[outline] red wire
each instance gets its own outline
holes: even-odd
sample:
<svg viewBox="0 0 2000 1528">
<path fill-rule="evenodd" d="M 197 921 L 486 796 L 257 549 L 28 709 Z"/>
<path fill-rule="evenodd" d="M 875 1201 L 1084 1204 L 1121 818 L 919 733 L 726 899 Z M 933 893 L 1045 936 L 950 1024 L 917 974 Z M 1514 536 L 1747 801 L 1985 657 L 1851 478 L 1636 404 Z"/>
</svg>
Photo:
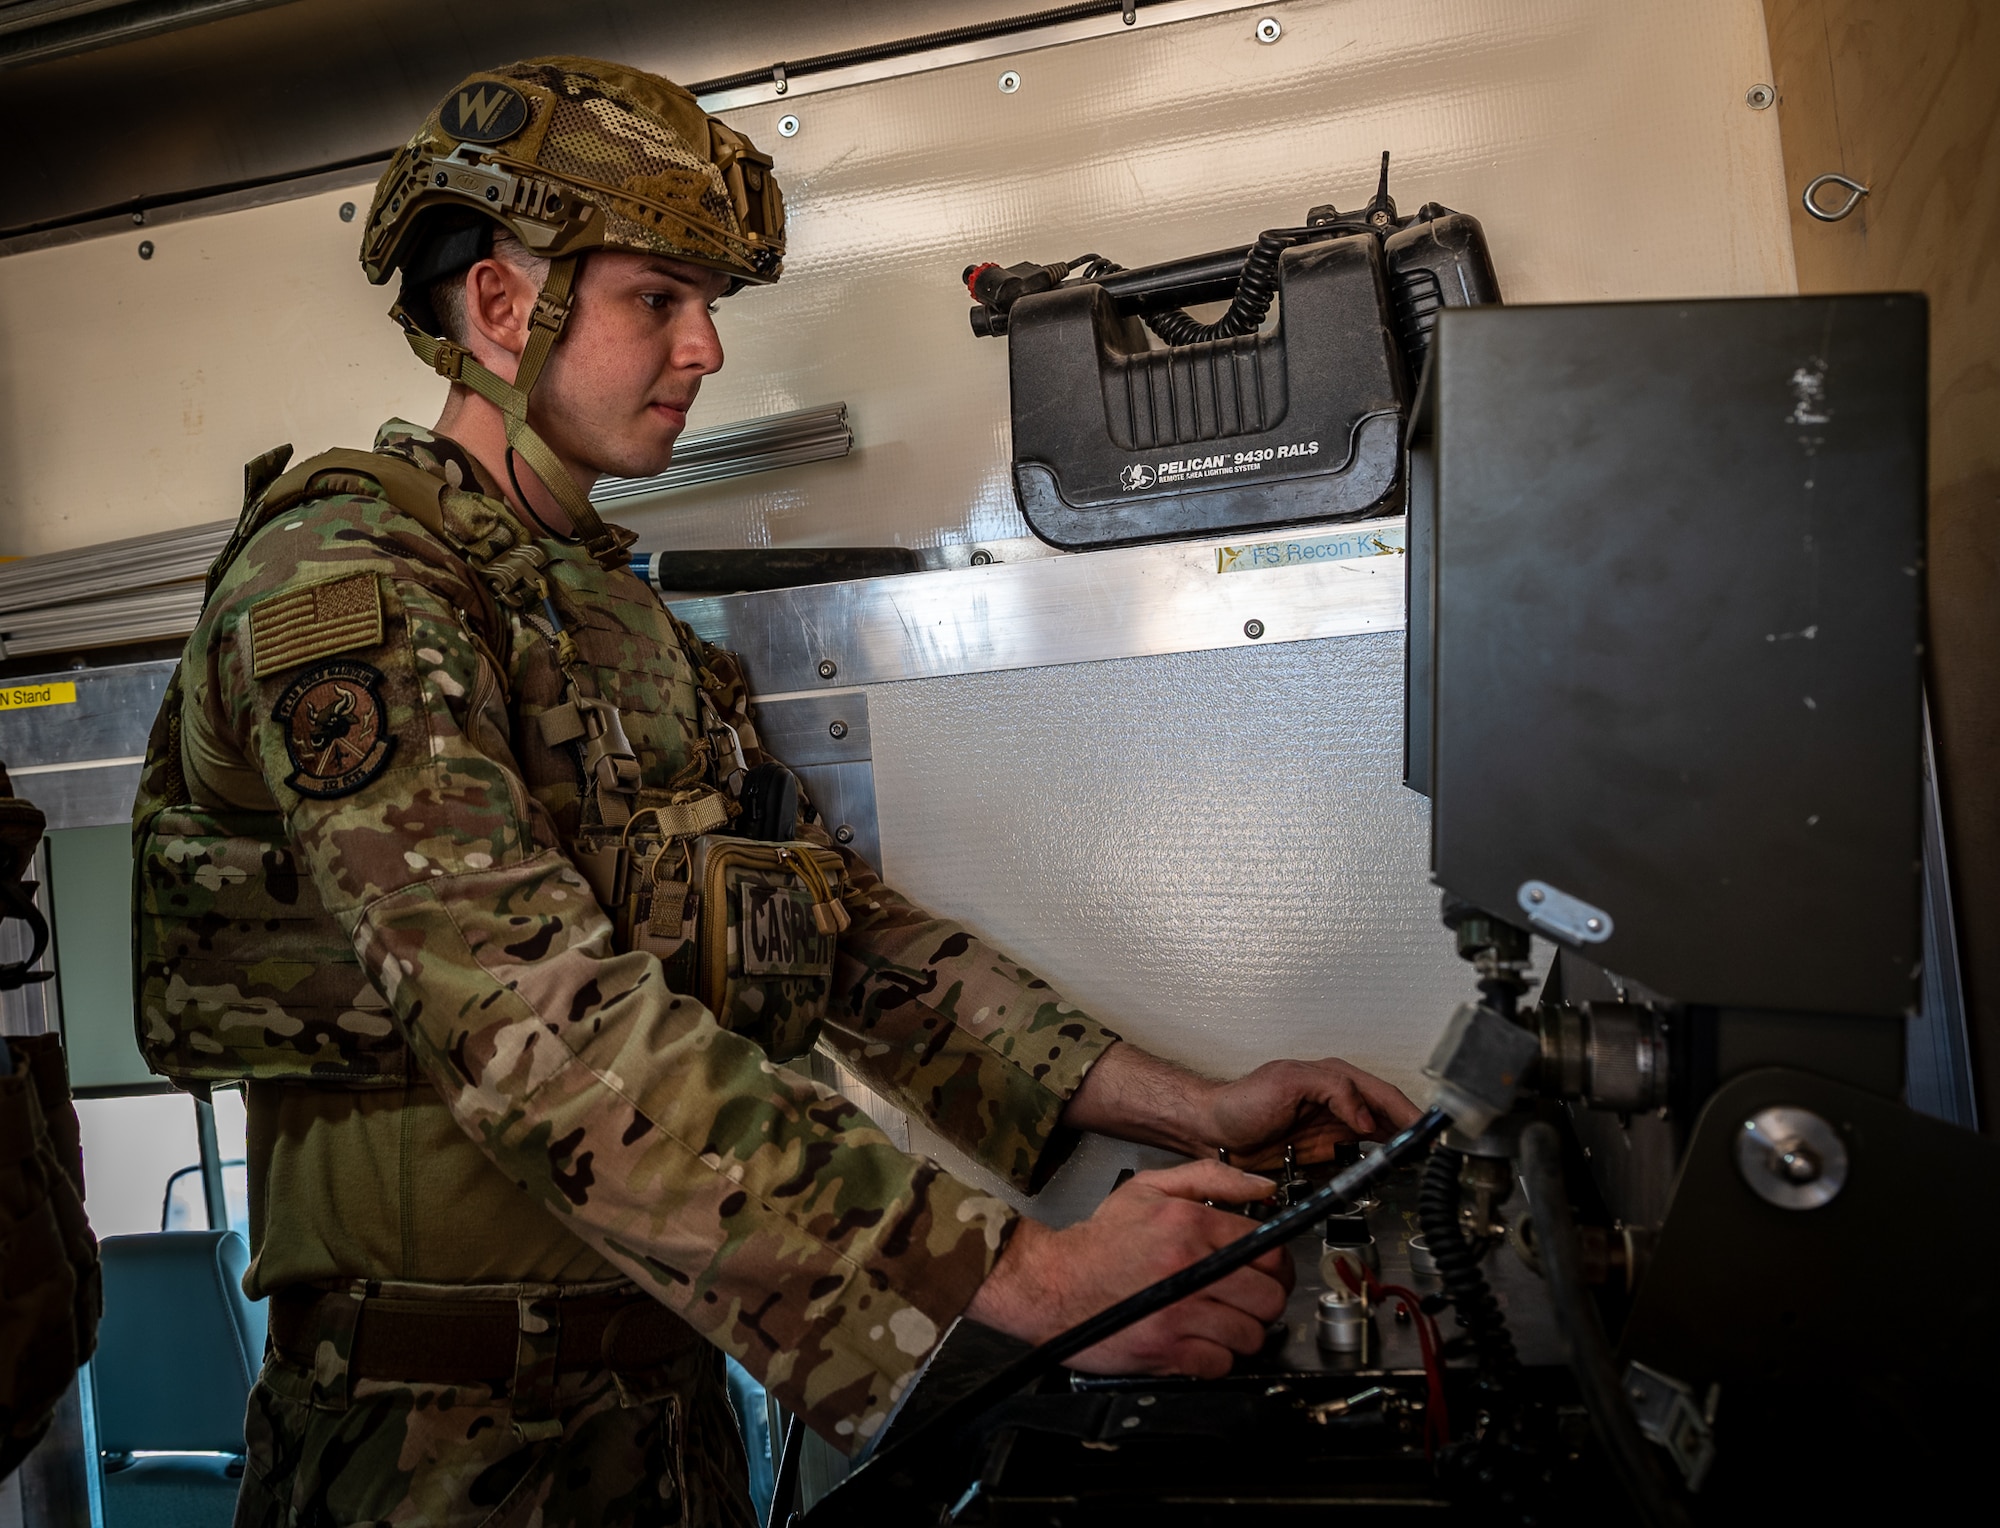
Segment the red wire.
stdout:
<svg viewBox="0 0 2000 1528">
<path fill-rule="evenodd" d="M 1422 1308 L 1421 1297 L 1404 1286 L 1383 1284 L 1364 1267 L 1360 1271 L 1370 1298 L 1380 1304 L 1385 1298 L 1400 1303 L 1409 1314 L 1417 1332 L 1425 1368 L 1428 1400 L 1425 1435 L 1427 1457 L 1450 1442 L 1450 1428 L 1443 1381 L 1442 1340 L 1434 1318 Z M 1343 1260 L 1337 1264 L 1343 1283 L 1358 1293 L 1351 1266 Z"/>
</svg>

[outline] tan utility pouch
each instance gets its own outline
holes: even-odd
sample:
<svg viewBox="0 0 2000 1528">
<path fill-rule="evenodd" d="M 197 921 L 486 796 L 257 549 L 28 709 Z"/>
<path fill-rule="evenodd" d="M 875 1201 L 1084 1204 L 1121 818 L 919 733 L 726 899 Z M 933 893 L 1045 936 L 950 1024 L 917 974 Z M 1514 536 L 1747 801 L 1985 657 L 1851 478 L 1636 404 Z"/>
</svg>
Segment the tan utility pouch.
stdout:
<svg viewBox="0 0 2000 1528">
<path fill-rule="evenodd" d="M 695 840 L 688 857 L 698 908 L 695 991 L 722 1026 L 756 1041 L 775 1061 L 790 1060 L 811 1048 L 830 1002 L 837 938 L 849 919 L 840 897 L 844 888 L 844 864 L 836 851 L 799 841 L 776 843 L 712 835 Z"/>
</svg>

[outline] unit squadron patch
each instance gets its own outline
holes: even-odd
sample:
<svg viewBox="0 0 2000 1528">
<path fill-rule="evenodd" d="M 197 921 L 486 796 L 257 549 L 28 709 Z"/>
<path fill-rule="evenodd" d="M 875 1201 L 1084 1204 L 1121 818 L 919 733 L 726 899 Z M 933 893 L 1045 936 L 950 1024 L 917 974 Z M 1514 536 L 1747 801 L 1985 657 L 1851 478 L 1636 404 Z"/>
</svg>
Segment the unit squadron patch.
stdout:
<svg viewBox="0 0 2000 1528">
<path fill-rule="evenodd" d="M 395 739 L 388 735 L 380 692 L 382 674 L 367 663 L 335 659 L 302 673 L 288 685 L 273 710 L 273 719 L 281 726 L 294 771 L 284 782 L 299 795 L 323 799 L 343 797 L 362 789 L 383 771 L 392 753 Z"/>
</svg>

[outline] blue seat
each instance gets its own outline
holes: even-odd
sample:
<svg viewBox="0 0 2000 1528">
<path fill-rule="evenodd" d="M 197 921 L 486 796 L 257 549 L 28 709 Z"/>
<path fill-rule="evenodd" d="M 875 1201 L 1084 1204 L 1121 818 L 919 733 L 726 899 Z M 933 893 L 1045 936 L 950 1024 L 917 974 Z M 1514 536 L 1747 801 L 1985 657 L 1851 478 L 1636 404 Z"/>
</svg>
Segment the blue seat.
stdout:
<svg viewBox="0 0 2000 1528">
<path fill-rule="evenodd" d="M 102 1245 L 104 1308 L 94 1369 L 99 1445 L 103 1455 L 105 1528 L 221 1528 L 231 1522 L 241 1475 L 247 1398 L 263 1358 L 266 1310 L 243 1295 L 241 1281 L 249 1256 L 244 1240 L 232 1231 L 168 1232 L 107 1238 Z"/>
</svg>

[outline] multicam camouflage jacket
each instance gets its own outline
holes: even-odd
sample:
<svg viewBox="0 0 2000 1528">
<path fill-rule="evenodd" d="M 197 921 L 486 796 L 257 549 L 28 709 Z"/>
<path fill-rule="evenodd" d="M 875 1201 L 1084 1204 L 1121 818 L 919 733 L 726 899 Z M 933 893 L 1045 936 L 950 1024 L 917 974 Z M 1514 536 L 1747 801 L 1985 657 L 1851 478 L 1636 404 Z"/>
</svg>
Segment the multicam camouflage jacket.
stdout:
<svg viewBox="0 0 2000 1528">
<path fill-rule="evenodd" d="M 696 866 L 655 852 L 647 876 L 673 892 L 665 959 L 619 934 L 577 861 L 578 845 L 604 836 L 580 762 L 566 672 L 622 716 L 640 807 L 690 801 L 715 762 L 699 694 L 722 697 L 749 766 L 762 760 L 735 660 L 681 629 L 639 580 L 519 521 L 453 443 L 393 421 L 376 440 L 389 472 L 418 468 L 437 490 L 443 535 L 396 509 L 379 483 L 354 470 L 314 477 L 309 495 L 261 523 L 221 572 L 163 709 L 137 803 L 140 1036 L 159 1066 L 186 1081 L 245 1075 L 291 1081 L 284 1091 L 378 1086 L 434 1088 L 474 1149 L 563 1226 L 758 1375 L 819 1431 L 849 1446 L 873 1433 L 906 1380 L 989 1271 L 1015 1219 L 1004 1203 L 895 1148 L 853 1105 L 780 1064 L 822 1034 L 857 1074 L 1020 1187 L 1033 1190 L 1061 1155 L 1060 1108 L 1114 1036 L 965 929 L 914 907 L 808 821 L 797 830 L 847 919 L 810 1024 L 756 1011 L 769 984 L 710 1011 L 671 954 Z M 539 545 L 549 606 L 496 600 L 491 566 Z"/>
</svg>

